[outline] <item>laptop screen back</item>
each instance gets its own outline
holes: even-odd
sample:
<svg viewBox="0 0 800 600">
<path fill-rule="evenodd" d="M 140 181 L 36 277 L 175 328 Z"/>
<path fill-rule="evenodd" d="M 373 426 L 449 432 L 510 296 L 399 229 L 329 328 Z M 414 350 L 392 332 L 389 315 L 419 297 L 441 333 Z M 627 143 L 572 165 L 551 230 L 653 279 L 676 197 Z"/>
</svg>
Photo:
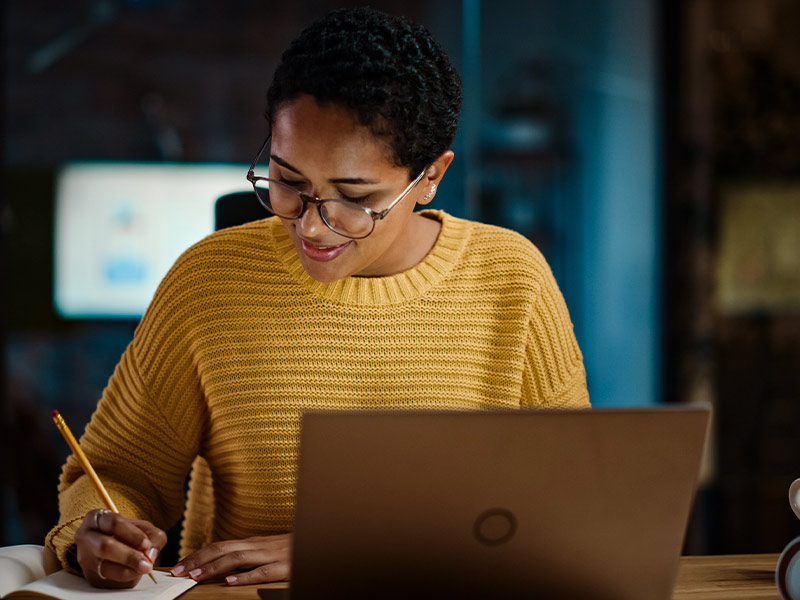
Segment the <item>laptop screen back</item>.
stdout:
<svg viewBox="0 0 800 600">
<path fill-rule="evenodd" d="M 705 408 L 642 408 L 572 412 L 360 413 L 310 413 L 303 420 L 291 581 L 291 598 L 490 598 L 670 598 L 700 464 L 709 413 Z"/>
</svg>

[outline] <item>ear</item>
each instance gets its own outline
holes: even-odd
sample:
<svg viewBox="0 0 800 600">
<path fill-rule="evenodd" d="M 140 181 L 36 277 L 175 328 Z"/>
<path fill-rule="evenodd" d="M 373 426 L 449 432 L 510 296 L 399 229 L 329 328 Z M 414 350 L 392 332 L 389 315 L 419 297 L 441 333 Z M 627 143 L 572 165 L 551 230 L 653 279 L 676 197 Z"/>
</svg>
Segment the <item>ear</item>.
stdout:
<svg viewBox="0 0 800 600">
<path fill-rule="evenodd" d="M 423 205 L 430 203 L 433 199 L 435 195 L 435 190 L 434 186 L 439 186 L 444 174 L 454 158 L 454 154 L 452 150 L 447 150 L 438 157 L 428 168 L 421 182 L 421 186 L 424 191 L 421 195 L 417 203 Z"/>
</svg>

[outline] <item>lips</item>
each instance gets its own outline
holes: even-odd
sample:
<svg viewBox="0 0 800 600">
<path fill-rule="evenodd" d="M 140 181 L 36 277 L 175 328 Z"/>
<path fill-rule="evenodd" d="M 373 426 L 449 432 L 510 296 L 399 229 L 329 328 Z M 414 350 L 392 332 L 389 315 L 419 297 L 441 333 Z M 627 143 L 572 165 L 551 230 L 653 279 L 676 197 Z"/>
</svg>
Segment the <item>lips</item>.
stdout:
<svg viewBox="0 0 800 600">
<path fill-rule="evenodd" d="M 327 262 L 333 260 L 343 253 L 352 242 L 348 242 L 338 245 L 316 245 L 301 238 L 300 240 L 302 249 L 305 255 L 311 259 L 320 262 Z"/>
</svg>

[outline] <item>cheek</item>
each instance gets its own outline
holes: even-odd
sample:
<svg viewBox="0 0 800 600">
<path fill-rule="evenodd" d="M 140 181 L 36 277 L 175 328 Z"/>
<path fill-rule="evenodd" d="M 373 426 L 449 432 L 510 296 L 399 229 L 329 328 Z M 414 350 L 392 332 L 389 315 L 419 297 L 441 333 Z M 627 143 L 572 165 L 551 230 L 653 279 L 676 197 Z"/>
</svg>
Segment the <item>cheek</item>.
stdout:
<svg viewBox="0 0 800 600">
<path fill-rule="evenodd" d="M 379 234 L 387 246 L 392 244 L 398 237 L 402 237 L 409 227 L 415 204 L 410 201 L 406 207 L 405 203 L 407 197 L 400 206 L 396 206 L 383 220 L 376 222 L 375 231 L 374 235 Z"/>
<path fill-rule="evenodd" d="M 294 221 L 292 220 L 282 218 L 278 217 L 280 220 L 282 225 L 293 240 L 295 236 L 294 225 Z"/>
</svg>

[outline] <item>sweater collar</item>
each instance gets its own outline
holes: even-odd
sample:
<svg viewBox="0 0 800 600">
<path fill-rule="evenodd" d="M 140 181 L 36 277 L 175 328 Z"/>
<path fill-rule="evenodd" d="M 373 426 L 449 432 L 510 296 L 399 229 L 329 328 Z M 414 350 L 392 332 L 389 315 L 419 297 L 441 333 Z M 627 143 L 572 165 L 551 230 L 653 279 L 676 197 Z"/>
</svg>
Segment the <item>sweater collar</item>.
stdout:
<svg viewBox="0 0 800 600">
<path fill-rule="evenodd" d="M 424 210 L 420 213 L 429 218 L 435 218 L 441 222 L 441 228 L 436 242 L 426 257 L 419 263 L 407 271 L 386 277 L 349 277 L 330 283 L 317 282 L 306 273 L 290 238 L 278 218 L 271 219 L 271 233 L 277 255 L 289 275 L 306 290 L 320 299 L 344 304 L 363 305 L 386 305 L 403 303 L 420 297 L 442 280 L 457 262 L 465 246 L 469 233 L 469 222 L 438 210 Z"/>
</svg>

